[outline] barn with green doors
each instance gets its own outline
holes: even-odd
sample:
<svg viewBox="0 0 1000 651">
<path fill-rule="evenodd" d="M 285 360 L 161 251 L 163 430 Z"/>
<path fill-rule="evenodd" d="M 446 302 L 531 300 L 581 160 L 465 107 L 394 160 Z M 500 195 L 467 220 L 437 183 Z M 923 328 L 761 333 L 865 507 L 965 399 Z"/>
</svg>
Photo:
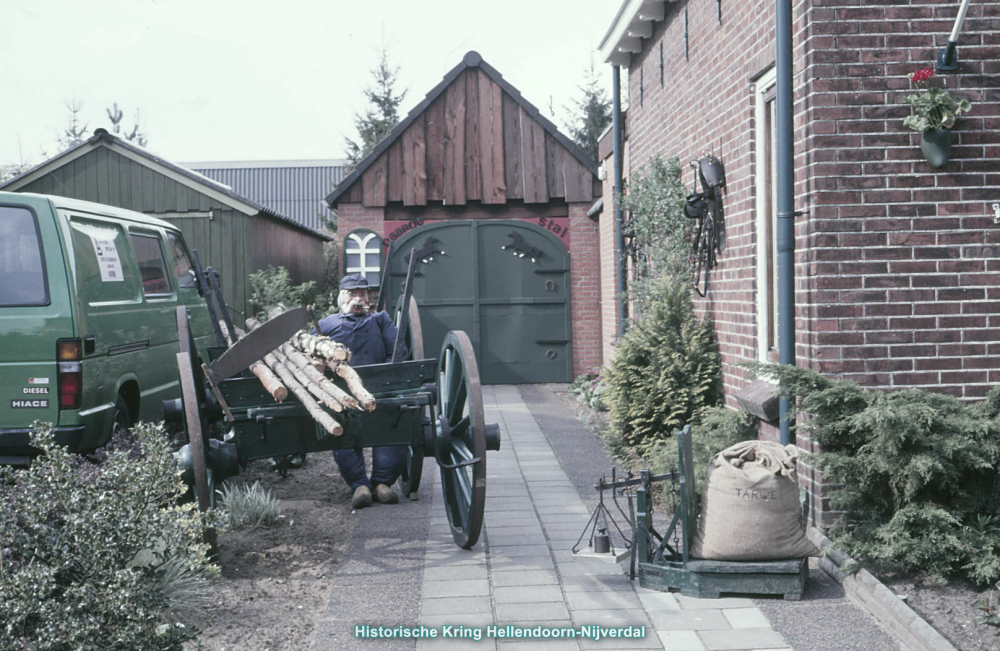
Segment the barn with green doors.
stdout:
<svg viewBox="0 0 1000 651">
<path fill-rule="evenodd" d="M 91 201 L 137 211 L 168 221 L 180 227 L 189 246 L 197 250 L 202 264 L 219 272 L 226 302 L 237 315 L 250 314 L 248 276 L 255 271 L 272 266 L 285 266 L 296 284 L 311 280 L 321 283 L 324 276 L 323 244 L 331 240 L 330 236 L 302 225 L 252 200 L 235 193 L 227 186 L 165 160 L 102 129 L 97 129 L 92 137 L 0 186 L 2 190 L 56 195 Z"/>
<path fill-rule="evenodd" d="M 601 342 L 598 227 L 588 214 L 600 189 L 595 162 L 564 135 L 476 52 L 470 52 L 326 198 L 336 211 L 345 273 L 364 273 L 376 285 L 391 241 L 389 297 L 391 307 L 400 295 L 409 257 L 415 251 L 418 259 L 413 293 L 418 302 L 426 355 L 435 358 L 448 330 L 465 330 L 475 348 L 483 383 L 567 382 L 599 365 Z"/>
</svg>

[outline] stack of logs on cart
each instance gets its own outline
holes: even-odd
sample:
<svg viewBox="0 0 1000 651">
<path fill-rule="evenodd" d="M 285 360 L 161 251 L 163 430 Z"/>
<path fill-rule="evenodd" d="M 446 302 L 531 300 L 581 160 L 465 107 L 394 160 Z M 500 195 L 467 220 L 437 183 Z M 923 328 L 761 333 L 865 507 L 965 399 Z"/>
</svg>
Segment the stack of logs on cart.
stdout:
<svg viewBox="0 0 1000 651">
<path fill-rule="evenodd" d="M 349 409 L 375 410 L 377 400 L 364 387 L 357 373 L 348 364 L 352 354 L 346 347 L 323 336 L 317 336 L 301 330 L 283 344 L 253 364 L 249 368 L 276 402 L 281 403 L 292 393 L 313 418 L 329 435 L 340 436 L 343 432 L 343 426 L 321 407 L 321 404 L 337 414 Z M 325 376 L 327 368 L 345 381 L 350 393 L 346 392 Z M 260 321 L 249 317 L 245 323 L 251 332 L 260 326 Z M 246 336 L 243 330 L 236 329 L 238 337 Z M 227 336 L 227 345 L 235 343 Z"/>
</svg>

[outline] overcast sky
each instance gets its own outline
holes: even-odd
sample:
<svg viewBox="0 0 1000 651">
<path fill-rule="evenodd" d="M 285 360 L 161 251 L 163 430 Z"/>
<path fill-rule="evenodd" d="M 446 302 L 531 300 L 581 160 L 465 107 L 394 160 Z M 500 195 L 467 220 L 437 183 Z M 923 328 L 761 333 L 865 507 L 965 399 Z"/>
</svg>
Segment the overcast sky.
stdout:
<svg viewBox="0 0 1000 651">
<path fill-rule="evenodd" d="M 56 134 L 68 124 L 67 101 L 82 103 L 81 115 L 91 130 L 108 125 L 104 110 L 117 102 L 129 127 L 138 108 L 150 150 L 172 162 L 343 158 L 345 136 L 356 137 L 352 116 L 367 106 L 362 90 L 369 82 L 383 42 L 400 70 L 397 90 L 408 90 L 401 117 L 420 101 L 469 50 L 475 50 L 561 129 L 593 58 L 610 97 L 610 67 L 600 62 L 596 49 L 621 3 L 617 0 L 507 0 L 503 2 L 449 0 L 0 0 L 0 98 L 0 163 L 38 162 L 59 152 Z"/>
</svg>

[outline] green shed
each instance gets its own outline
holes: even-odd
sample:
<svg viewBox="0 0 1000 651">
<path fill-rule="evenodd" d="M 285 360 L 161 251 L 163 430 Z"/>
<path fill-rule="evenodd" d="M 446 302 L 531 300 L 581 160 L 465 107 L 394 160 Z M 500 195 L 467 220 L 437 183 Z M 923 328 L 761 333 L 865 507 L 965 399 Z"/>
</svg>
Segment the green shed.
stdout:
<svg viewBox="0 0 1000 651">
<path fill-rule="evenodd" d="M 142 212 L 175 224 L 181 229 L 189 245 L 198 251 L 202 265 L 218 271 L 227 304 L 238 315 L 250 314 L 248 277 L 253 272 L 272 266 L 285 266 L 296 284 L 312 280 L 322 285 L 325 266 L 322 246 L 333 237 L 302 225 L 250 199 L 233 192 L 228 186 L 165 160 L 102 129 L 97 129 L 92 137 L 0 186 L 3 190 L 56 195 L 91 201 Z"/>
</svg>

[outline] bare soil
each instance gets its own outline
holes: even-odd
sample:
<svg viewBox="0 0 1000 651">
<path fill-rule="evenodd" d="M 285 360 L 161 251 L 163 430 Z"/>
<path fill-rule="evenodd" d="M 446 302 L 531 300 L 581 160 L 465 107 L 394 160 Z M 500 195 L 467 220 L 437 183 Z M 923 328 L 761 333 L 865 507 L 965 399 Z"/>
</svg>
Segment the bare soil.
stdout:
<svg viewBox="0 0 1000 651">
<path fill-rule="evenodd" d="M 323 612 L 346 541 L 350 539 L 355 519 L 351 517 L 349 489 L 340 476 L 331 455 L 318 453 L 308 456 L 303 467 L 291 470 L 284 478 L 264 461 L 252 462 L 241 475 L 226 482 L 258 482 L 280 500 L 282 514 L 278 521 L 266 528 L 243 528 L 219 534 L 219 562 L 222 576 L 212 584 L 212 603 L 202 624 L 203 632 L 198 641 L 202 648 L 214 651 L 287 651 L 308 649 L 318 620 Z"/>
<path fill-rule="evenodd" d="M 995 651 L 1000 648 L 1000 629 L 976 623 L 984 613 L 975 607 L 976 601 L 989 599 L 994 605 L 997 595 L 995 590 L 978 590 L 967 582 L 957 581 L 941 584 L 927 576 L 912 576 L 898 579 L 881 579 L 888 587 L 901 597 L 928 623 L 948 639 L 961 651 Z"/>
</svg>

